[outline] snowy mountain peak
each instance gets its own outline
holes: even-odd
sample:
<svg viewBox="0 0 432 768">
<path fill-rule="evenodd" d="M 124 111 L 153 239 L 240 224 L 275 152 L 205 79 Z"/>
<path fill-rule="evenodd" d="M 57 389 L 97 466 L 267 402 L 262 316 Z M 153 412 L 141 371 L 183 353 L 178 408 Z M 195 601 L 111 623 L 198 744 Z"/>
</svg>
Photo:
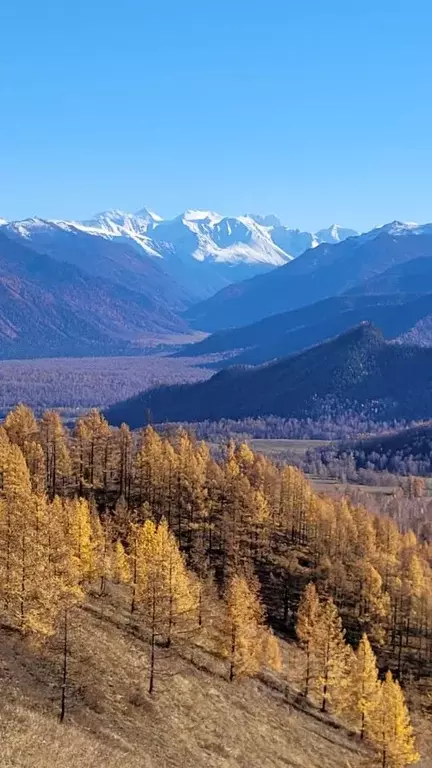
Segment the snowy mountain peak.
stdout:
<svg viewBox="0 0 432 768">
<path fill-rule="evenodd" d="M 7 220 L 0 217 L 0 227 L 8 223 Z"/>
<path fill-rule="evenodd" d="M 381 228 L 381 231 L 385 231 L 389 234 L 395 234 L 399 235 L 407 232 L 411 232 L 418 229 L 419 227 L 418 223 L 414 222 L 403 222 L 396 220 Z"/>
<path fill-rule="evenodd" d="M 329 228 L 320 230 L 314 234 L 319 242 L 327 243 L 332 244 L 336 243 L 341 242 L 349 237 L 355 236 L 359 235 L 357 231 L 350 229 L 344 228 L 337 224 L 332 224 Z"/>
<path fill-rule="evenodd" d="M 81 246 L 95 251 L 98 260 L 104 251 L 103 241 L 115 241 L 121 250 L 109 248 L 109 252 L 120 253 L 119 259 L 122 264 L 122 246 L 133 246 L 140 262 L 145 263 L 145 258 L 160 262 L 163 270 L 189 291 L 198 296 L 209 295 L 224 286 L 283 265 L 321 243 L 338 243 L 355 232 L 335 225 L 316 234 L 283 226 L 275 215 L 247 214 L 243 216 L 223 216 L 212 210 L 188 209 L 172 219 L 164 219 L 147 207 L 133 213 L 117 209 L 102 211 L 86 221 L 72 221 L 46 220 L 35 218 L 3 225 L 7 235 L 27 241 L 56 254 L 73 253 Z M 131 258 L 130 251 L 125 249 L 125 262 Z"/>
<path fill-rule="evenodd" d="M 415 222 L 404 222 L 396 220 L 386 224 L 376 227 L 370 231 L 361 236 L 362 240 L 372 239 L 383 233 L 396 237 L 400 237 L 409 234 L 414 234 L 418 235 L 423 234 L 430 234 L 432 231 L 432 224 L 419 224 Z"/>
<path fill-rule="evenodd" d="M 213 224 L 218 223 L 223 217 L 216 213 L 217 212 L 209 211 L 192 209 L 188 209 L 178 216 L 177 218 L 186 222 L 207 222 Z"/>
<path fill-rule="evenodd" d="M 30 217 L 24 220 L 13 222 L 6 222 L 4 225 L 7 232 L 26 239 L 30 239 L 35 232 L 46 229 L 50 223 L 43 219 L 36 217 Z M 56 221 L 51 223 L 55 225 Z"/>
<path fill-rule="evenodd" d="M 261 226 L 268 227 L 277 227 L 281 226 L 281 222 L 278 217 L 273 214 L 263 215 L 250 213 L 246 213 L 244 217 L 251 219 Z"/>
<path fill-rule="evenodd" d="M 135 213 L 135 217 L 146 220 L 155 224 L 159 223 L 159 222 L 163 221 L 163 218 L 157 214 L 152 210 L 146 207 L 144 207 Z"/>
</svg>

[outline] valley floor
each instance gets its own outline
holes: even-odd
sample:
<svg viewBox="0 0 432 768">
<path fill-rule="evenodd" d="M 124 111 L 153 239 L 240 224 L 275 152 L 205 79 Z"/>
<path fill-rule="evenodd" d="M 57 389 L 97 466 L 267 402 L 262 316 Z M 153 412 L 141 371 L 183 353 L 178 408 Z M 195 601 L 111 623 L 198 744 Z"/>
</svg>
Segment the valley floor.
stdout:
<svg viewBox="0 0 432 768">
<path fill-rule="evenodd" d="M 102 408 L 117 401 L 133 396 L 139 392 L 161 384 L 174 384 L 199 381 L 207 378 L 214 372 L 199 366 L 206 361 L 200 358 L 169 358 L 166 353 L 135 357 L 61 358 L 25 360 L 0 360 L 0 416 L 6 414 L 8 410 L 19 402 L 23 402 L 35 409 L 61 408 L 67 415 L 74 415 L 78 411 L 94 407 Z"/>
</svg>

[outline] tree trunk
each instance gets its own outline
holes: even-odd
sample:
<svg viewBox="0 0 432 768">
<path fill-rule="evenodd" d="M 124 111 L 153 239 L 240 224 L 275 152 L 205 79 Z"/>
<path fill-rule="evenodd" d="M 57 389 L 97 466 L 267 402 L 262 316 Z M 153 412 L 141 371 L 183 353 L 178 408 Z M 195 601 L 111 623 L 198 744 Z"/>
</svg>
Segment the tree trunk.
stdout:
<svg viewBox="0 0 432 768">
<path fill-rule="evenodd" d="M 156 631 L 156 601 L 155 586 L 153 586 L 152 614 L 151 641 L 150 669 L 149 689 L 149 693 L 152 694 L 154 690 L 155 662 L 155 653 Z"/>
<path fill-rule="evenodd" d="M 323 699 L 322 701 L 321 712 L 325 713 L 324 712 L 326 711 L 327 699 L 327 679 L 326 679 L 323 686 Z"/>
<path fill-rule="evenodd" d="M 61 698 L 61 704 L 59 718 L 60 723 L 64 722 L 66 707 L 66 699 L 67 677 L 67 670 L 68 648 L 68 610 L 69 609 L 65 608 L 64 613 L 64 632 L 63 655 L 63 670 L 62 675 Z"/>
<path fill-rule="evenodd" d="M 234 624 L 232 628 L 231 649 L 231 656 L 230 667 L 229 678 L 230 682 L 232 682 L 234 678 L 235 674 L 235 670 L 234 657 L 236 646 L 236 636 Z"/>
<path fill-rule="evenodd" d="M 306 669 L 305 686 L 304 693 L 305 699 L 308 695 L 309 691 L 310 669 L 310 655 L 309 640 L 307 644 L 306 654 L 307 660 L 306 665 Z"/>
</svg>

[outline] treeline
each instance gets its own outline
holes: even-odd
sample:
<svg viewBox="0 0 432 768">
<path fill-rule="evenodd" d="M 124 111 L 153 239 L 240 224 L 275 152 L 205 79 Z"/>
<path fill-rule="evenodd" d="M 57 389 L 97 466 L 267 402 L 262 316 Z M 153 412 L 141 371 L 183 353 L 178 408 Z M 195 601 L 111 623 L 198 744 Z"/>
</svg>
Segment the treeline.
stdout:
<svg viewBox="0 0 432 768">
<path fill-rule="evenodd" d="M 200 631 L 214 611 L 219 616 L 212 629 L 213 646 L 226 657 L 228 678 L 281 666 L 277 643 L 266 624 L 265 615 L 275 630 L 289 634 L 295 631 L 300 596 L 308 582 L 314 582 L 324 603 L 332 601 L 341 618 L 350 645 L 357 647 L 365 632 L 376 650 L 381 669 L 390 669 L 402 683 L 406 675 L 425 678 L 432 673 L 431 541 L 417 539 L 411 531 L 403 534 L 389 517 L 375 515 L 346 499 L 334 499 L 316 494 L 297 467 L 275 465 L 262 455 L 255 455 L 246 444 L 227 443 L 222 459 L 216 462 L 205 443 L 199 443 L 183 429 L 161 436 L 150 427 L 135 435 L 125 425 L 112 430 L 99 412 L 93 411 L 78 419 L 72 431 L 67 431 L 56 412 L 46 412 L 38 421 L 27 407 L 19 406 L 9 413 L 0 432 L 0 575 L 3 621 L 25 632 L 43 636 L 56 631 L 61 623 L 67 649 L 68 612 L 83 599 L 88 584 L 98 583 L 101 592 L 108 582 L 124 583 L 130 612 L 150 644 L 149 690 L 153 686 L 158 651 Z M 317 680 L 326 676 L 325 668 L 320 668 Z M 387 766 L 399 765 L 388 757 Z M 329 693 L 328 708 L 334 707 Z"/>
<path fill-rule="evenodd" d="M 333 418 L 327 415 L 314 419 L 285 418 L 276 416 L 251 417 L 238 420 L 228 419 L 222 419 L 218 421 L 205 421 L 191 424 L 183 423 L 183 426 L 194 433 L 198 439 L 215 442 L 226 441 L 234 437 L 238 439 L 288 439 L 305 440 L 315 439 L 336 441 L 343 440 L 357 439 L 362 435 L 374 434 L 378 435 L 401 429 L 407 426 L 407 422 L 394 420 L 380 422 L 348 409 L 342 414 L 335 414 Z M 151 412 L 148 417 L 151 421 Z M 163 425 L 157 428 L 164 429 Z"/>
<path fill-rule="evenodd" d="M 320 446 L 316 448 L 309 449 L 299 464 L 305 472 L 314 474 L 320 477 L 331 477 L 343 480 L 371 485 L 405 485 L 403 478 L 414 476 L 428 477 L 432 475 L 432 444 L 422 453 L 413 454 L 408 445 L 399 450 L 379 449 L 374 440 L 370 440 L 370 448 L 367 440 L 361 442 L 356 446 L 343 444 L 339 445 Z"/>
</svg>

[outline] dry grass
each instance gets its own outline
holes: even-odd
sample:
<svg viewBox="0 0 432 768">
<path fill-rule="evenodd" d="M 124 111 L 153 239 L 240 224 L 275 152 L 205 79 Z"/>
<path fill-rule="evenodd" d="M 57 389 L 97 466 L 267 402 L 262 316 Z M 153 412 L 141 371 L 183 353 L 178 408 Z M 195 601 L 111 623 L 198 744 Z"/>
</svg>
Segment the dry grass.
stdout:
<svg viewBox="0 0 432 768">
<path fill-rule="evenodd" d="M 297 693 L 296 678 L 302 659 L 297 646 L 282 644 L 289 674 L 287 696 L 283 679 L 272 676 L 230 684 L 222 677 L 226 672 L 224 664 L 201 647 L 186 646 L 172 654 L 168 664 L 162 658 L 167 652 L 159 652 L 159 675 L 156 680 L 156 695 L 147 695 L 148 645 L 128 629 L 128 616 L 116 603 L 117 595 L 108 598 L 91 600 L 85 608 L 76 611 L 71 630 L 71 686 L 69 691 L 67 721 L 62 727 L 56 723 L 59 691 L 60 645 L 53 641 L 43 655 L 25 646 L 15 634 L 1 630 L 2 651 L 0 665 L 0 712 L 1 768 L 118 768 L 235 768 L 356 768 L 373 765 L 372 755 L 364 749 L 356 737 L 330 718 L 324 718 L 312 707 L 306 709 Z M 423 761 L 422 768 L 431 768 L 432 762 Z"/>
</svg>

